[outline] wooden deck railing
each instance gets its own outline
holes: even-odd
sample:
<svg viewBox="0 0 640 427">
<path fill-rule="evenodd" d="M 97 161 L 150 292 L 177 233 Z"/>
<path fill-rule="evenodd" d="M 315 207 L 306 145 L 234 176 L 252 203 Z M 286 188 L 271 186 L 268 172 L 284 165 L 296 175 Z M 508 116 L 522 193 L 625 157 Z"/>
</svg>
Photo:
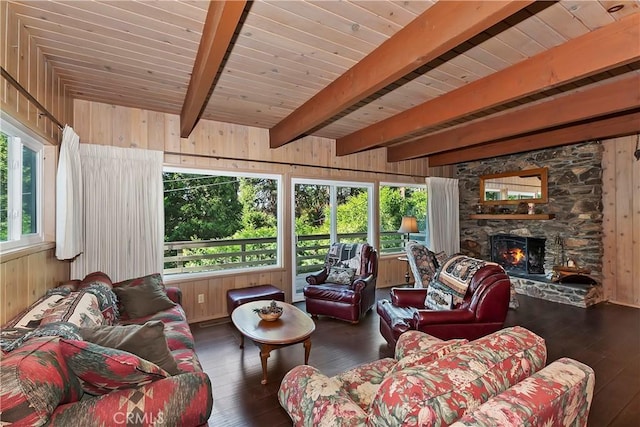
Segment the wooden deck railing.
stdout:
<svg viewBox="0 0 640 427">
<path fill-rule="evenodd" d="M 277 263 L 277 241 L 275 237 L 266 238 L 232 239 L 168 242 L 164 244 L 164 274 L 173 274 L 236 269 L 274 265 Z M 324 262 L 327 249 L 330 243 L 330 235 L 326 234 L 319 235 L 305 235 L 297 236 L 297 247 L 296 260 L 298 273 L 306 273 L 318 270 Z M 381 232 L 382 253 L 398 252 L 403 247 L 403 235 L 393 232 Z M 357 242 L 366 241 L 367 233 L 342 233 L 338 235 L 339 242 Z"/>
</svg>

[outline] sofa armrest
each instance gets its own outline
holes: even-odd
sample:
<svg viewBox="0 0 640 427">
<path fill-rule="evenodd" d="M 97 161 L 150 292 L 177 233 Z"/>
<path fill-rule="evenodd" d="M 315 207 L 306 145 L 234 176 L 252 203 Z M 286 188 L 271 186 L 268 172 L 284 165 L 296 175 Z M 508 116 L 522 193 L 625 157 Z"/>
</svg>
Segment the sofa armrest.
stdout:
<svg viewBox="0 0 640 427">
<path fill-rule="evenodd" d="M 465 309 L 444 310 L 440 311 L 434 310 L 419 309 L 414 314 L 413 322 L 419 330 L 420 325 L 447 324 L 468 323 L 475 321 L 475 316 L 472 311 Z"/>
<path fill-rule="evenodd" d="M 569 358 L 562 358 L 550 364 L 546 367 L 489 400 L 458 420 L 452 427 L 476 426 L 483 427 L 496 426 L 549 425 L 556 424 L 562 421 L 562 425 L 581 426 L 587 425 L 587 419 L 593 396 L 595 377 L 593 369 L 588 366 Z"/>
<path fill-rule="evenodd" d="M 286 374 L 281 383 L 278 394 L 278 398 L 281 405 L 288 413 L 295 426 L 316 426 L 321 419 L 331 419 L 332 425 L 366 425 L 367 415 L 363 409 L 351 399 L 346 391 L 340 387 L 340 382 L 324 375 L 315 368 L 308 365 L 298 365 Z"/>
<path fill-rule="evenodd" d="M 353 281 L 351 286 L 353 290 L 357 292 L 361 292 L 366 288 L 373 285 L 376 281 L 376 277 L 373 276 L 375 275 L 370 275 L 364 278 L 358 278 Z"/>
<path fill-rule="evenodd" d="M 182 298 L 182 293 L 181 288 L 177 287 L 173 287 L 167 286 L 165 289 L 167 295 L 169 299 L 170 299 L 174 302 L 179 305 L 183 305 L 181 304 Z"/>
<path fill-rule="evenodd" d="M 113 391 L 107 394 L 57 407 L 50 419 L 50 425 L 59 425 L 63 426 L 78 425 L 86 426 L 125 425 L 151 426 L 156 425 L 197 425 L 206 424 L 213 407 L 212 389 L 210 380 L 207 374 L 199 372 L 181 374 L 156 381 L 139 387 Z"/>
<path fill-rule="evenodd" d="M 326 268 L 322 270 L 311 274 L 306 277 L 306 282 L 311 285 L 324 284 L 328 275 Z"/>
<path fill-rule="evenodd" d="M 391 299 L 393 304 L 397 306 L 406 307 L 424 308 L 424 303 L 426 296 L 427 288 L 391 288 Z"/>
</svg>

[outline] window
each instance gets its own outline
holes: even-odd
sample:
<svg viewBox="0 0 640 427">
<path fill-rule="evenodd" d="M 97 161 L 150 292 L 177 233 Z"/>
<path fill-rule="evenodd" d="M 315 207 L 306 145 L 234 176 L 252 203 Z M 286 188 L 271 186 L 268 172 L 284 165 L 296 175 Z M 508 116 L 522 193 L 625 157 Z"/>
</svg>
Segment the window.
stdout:
<svg viewBox="0 0 640 427">
<path fill-rule="evenodd" d="M 0 140 L 0 244 L 3 250 L 16 248 L 43 241 L 41 229 L 42 220 L 41 216 L 42 208 L 41 195 L 42 157 L 43 145 L 20 127 L 14 125 L 3 119 L 1 123 Z"/>
<path fill-rule="evenodd" d="M 404 251 L 406 235 L 398 233 L 403 216 L 415 216 L 417 220 L 419 232 L 415 234 L 410 234 L 410 239 L 424 242 L 426 238 L 426 220 L 427 198 L 426 185 L 386 183 L 381 183 L 379 190 L 380 232 L 380 239 L 381 253 L 396 253 Z"/>
<path fill-rule="evenodd" d="M 165 245 L 164 274 L 198 273 L 281 266 L 281 231 L 281 177 L 274 175 L 264 175 L 207 171 L 185 169 L 165 168 L 163 175 L 165 223 Z"/>
</svg>

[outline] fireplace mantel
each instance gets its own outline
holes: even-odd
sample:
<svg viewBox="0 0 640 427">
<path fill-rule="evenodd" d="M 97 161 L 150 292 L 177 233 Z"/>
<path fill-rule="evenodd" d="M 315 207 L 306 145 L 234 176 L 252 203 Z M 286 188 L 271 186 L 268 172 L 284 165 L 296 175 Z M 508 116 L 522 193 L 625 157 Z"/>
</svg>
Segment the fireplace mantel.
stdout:
<svg viewBox="0 0 640 427">
<path fill-rule="evenodd" d="M 470 219 L 487 220 L 550 220 L 555 218 L 555 214 L 471 214 Z"/>
</svg>

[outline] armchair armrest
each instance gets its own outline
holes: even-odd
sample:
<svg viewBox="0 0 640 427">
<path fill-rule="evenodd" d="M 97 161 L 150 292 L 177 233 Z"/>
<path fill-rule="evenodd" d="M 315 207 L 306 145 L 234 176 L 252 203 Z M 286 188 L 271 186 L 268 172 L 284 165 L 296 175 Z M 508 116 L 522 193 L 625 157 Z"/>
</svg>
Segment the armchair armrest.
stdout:
<svg viewBox="0 0 640 427">
<path fill-rule="evenodd" d="M 306 280 L 308 284 L 314 285 L 321 284 L 325 283 L 328 274 L 325 268 L 322 270 L 311 274 L 306 277 Z"/>
<path fill-rule="evenodd" d="M 475 321 L 475 316 L 472 311 L 465 309 L 461 309 L 445 310 L 441 311 L 433 310 L 419 309 L 414 314 L 414 322 L 419 330 L 420 325 L 446 324 L 465 323 L 469 323 Z"/>
<path fill-rule="evenodd" d="M 206 424 L 212 410 L 213 402 L 211 383 L 207 374 L 199 372 L 181 374 L 166 378 L 138 387 L 113 391 L 104 395 L 60 406 L 55 410 L 49 421 L 51 425 L 80 425 L 90 426 L 113 425 L 126 425 L 133 424 L 142 426 L 163 425 L 197 425 Z M 137 402 L 135 406 L 129 407 L 121 402 Z"/>
<path fill-rule="evenodd" d="M 370 275 L 364 278 L 360 277 L 355 279 L 352 283 L 352 289 L 357 292 L 361 292 L 364 289 L 373 284 L 376 280 L 376 278 L 372 275 Z"/>
<path fill-rule="evenodd" d="M 167 286 L 165 289 L 168 298 L 174 302 L 179 305 L 183 305 L 181 304 L 182 298 L 182 292 L 180 288 L 178 287 L 173 287 Z"/>
<path fill-rule="evenodd" d="M 363 409 L 351 399 L 346 391 L 340 387 L 340 383 L 332 378 L 327 377 L 315 368 L 308 365 L 298 365 L 286 374 L 281 383 L 278 393 L 278 398 L 281 405 L 288 413 L 295 426 L 308 426 L 317 425 L 317 421 L 324 416 L 331 418 L 332 425 L 366 425 L 367 415 Z"/>
<path fill-rule="evenodd" d="M 424 308 L 424 303 L 426 296 L 427 288 L 392 288 L 391 293 L 391 299 L 393 304 L 397 306 L 406 307 Z"/>
</svg>

